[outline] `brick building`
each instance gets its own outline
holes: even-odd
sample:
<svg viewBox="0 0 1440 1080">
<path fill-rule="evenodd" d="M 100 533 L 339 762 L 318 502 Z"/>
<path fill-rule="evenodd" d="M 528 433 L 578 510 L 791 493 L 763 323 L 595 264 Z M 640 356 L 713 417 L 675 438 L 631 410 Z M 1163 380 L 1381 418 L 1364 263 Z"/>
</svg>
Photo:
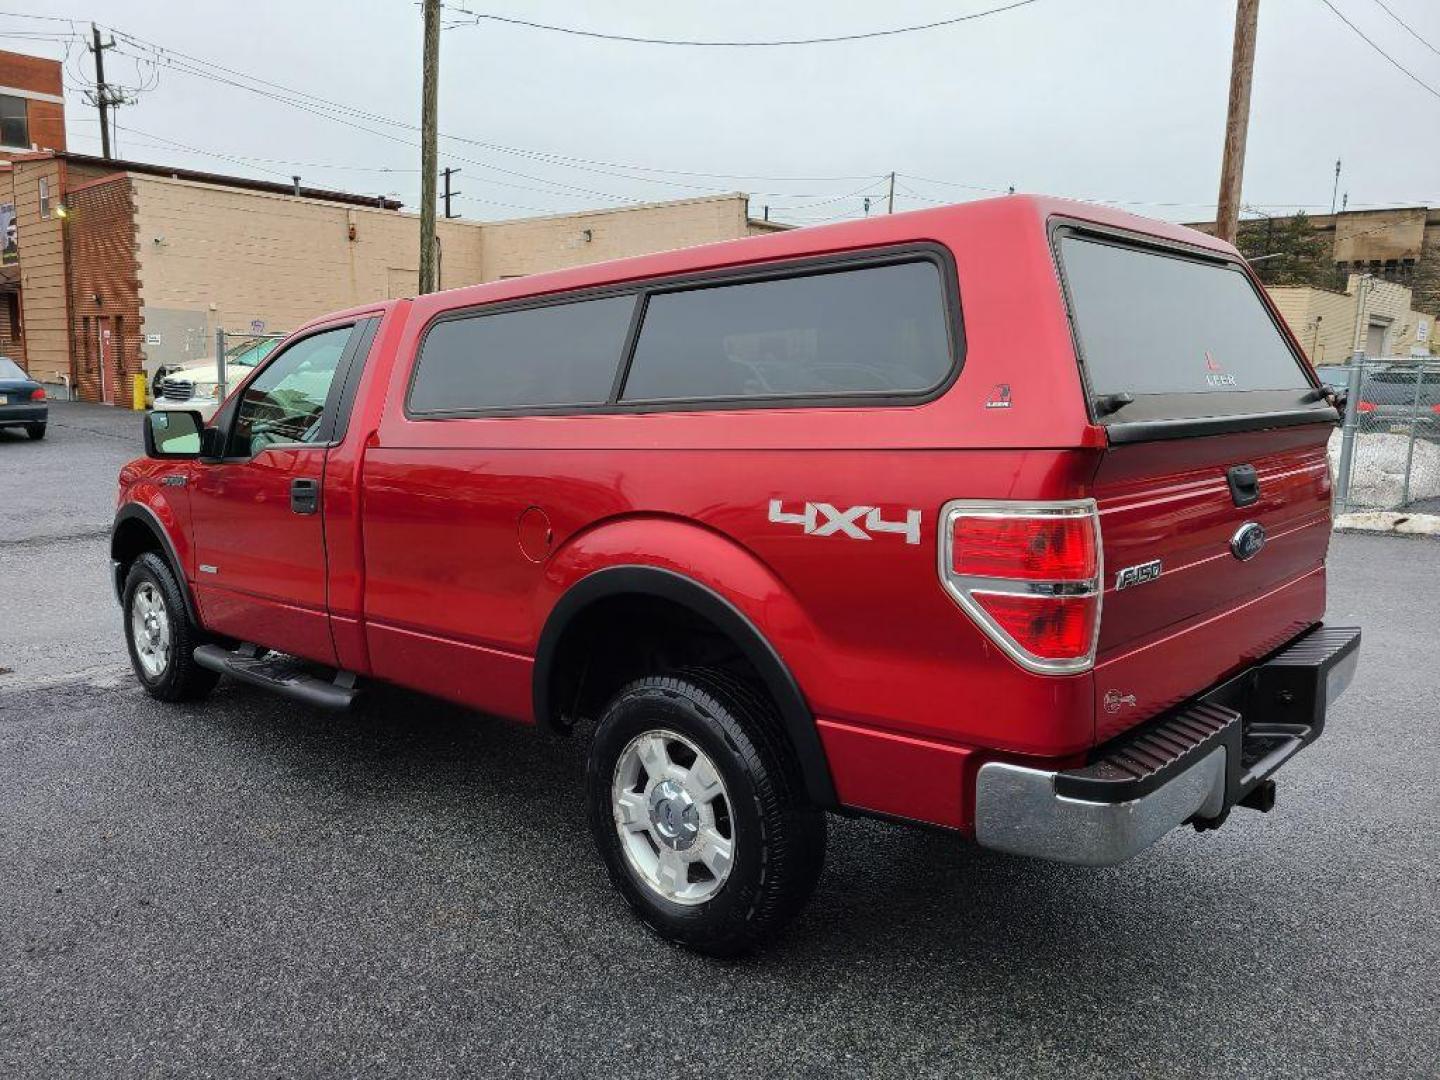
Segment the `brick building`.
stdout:
<svg viewBox="0 0 1440 1080">
<path fill-rule="evenodd" d="M 66 147 L 61 62 L 0 50 L 0 354 L 20 354 L 21 317 L 16 206 L 3 175 L 8 172 L 12 156 L 43 148 L 63 151 Z"/>
<path fill-rule="evenodd" d="M 1366 274 L 1411 290 L 1414 308 L 1425 313 L 1440 314 L 1440 209 L 1417 206 L 1311 216 L 1306 219 L 1318 238 L 1315 283 L 1336 290 L 1344 290 L 1351 274 Z M 1253 236 L 1258 226 L 1262 235 L 1267 221 L 1247 219 L 1243 225 Z M 1212 221 L 1189 226 L 1213 235 L 1215 227 Z M 1278 226 L 1283 219 L 1274 219 Z"/>
<path fill-rule="evenodd" d="M 1376 277 L 1362 282 L 1360 274 L 1351 274 L 1343 291 L 1307 286 L 1267 286 L 1268 292 L 1313 364 L 1341 364 L 1358 349 L 1371 358 L 1425 356 L 1438 347 L 1436 316 L 1415 309 L 1411 289 Z"/>
<path fill-rule="evenodd" d="M 4 51 L 0 51 L 0 160 L 12 153 L 43 149 L 66 150 L 65 137 L 62 66 L 58 61 Z"/>
<path fill-rule="evenodd" d="M 285 331 L 319 314 L 381 298 L 415 294 L 418 281 L 418 219 L 392 200 L 63 152 L 37 152 L 13 157 L 0 201 L 12 200 L 19 225 L 19 300 L 24 326 L 10 347 L 35 378 L 87 400 L 129 404 L 132 375 L 211 356 L 216 329 Z M 440 285 L 445 288 L 730 238 L 783 227 L 748 218 L 746 196 L 737 194 L 502 222 L 438 220 Z"/>
</svg>

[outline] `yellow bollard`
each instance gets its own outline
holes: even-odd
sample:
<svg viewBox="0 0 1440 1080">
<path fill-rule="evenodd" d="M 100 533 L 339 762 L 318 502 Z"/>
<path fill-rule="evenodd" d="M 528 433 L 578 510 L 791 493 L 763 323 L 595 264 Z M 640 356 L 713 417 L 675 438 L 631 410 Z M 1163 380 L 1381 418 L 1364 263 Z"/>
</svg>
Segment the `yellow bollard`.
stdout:
<svg viewBox="0 0 1440 1080">
<path fill-rule="evenodd" d="M 146 375 L 142 372 L 134 375 L 133 380 L 132 408 L 137 411 L 145 411 L 147 407 L 147 384 Z"/>
</svg>

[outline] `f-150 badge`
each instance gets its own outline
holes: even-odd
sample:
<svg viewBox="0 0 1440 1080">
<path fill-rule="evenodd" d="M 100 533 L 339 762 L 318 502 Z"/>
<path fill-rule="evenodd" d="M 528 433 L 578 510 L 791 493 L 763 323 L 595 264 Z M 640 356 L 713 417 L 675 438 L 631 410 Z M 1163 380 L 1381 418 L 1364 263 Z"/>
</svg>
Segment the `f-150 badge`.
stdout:
<svg viewBox="0 0 1440 1080">
<path fill-rule="evenodd" d="M 828 503 L 805 503 L 799 512 L 786 511 L 784 500 L 772 499 L 768 505 L 768 519 L 772 524 L 799 525 L 806 535 L 819 536 L 841 535 L 858 540 L 870 540 L 876 538 L 871 534 L 888 533 L 903 535 L 908 544 L 920 544 L 921 512 L 918 508 L 905 510 L 903 520 L 896 521 L 886 520 L 878 508 L 864 505 L 840 509 Z"/>
<path fill-rule="evenodd" d="M 1162 571 L 1162 560 L 1156 559 L 1148 562 L 1124 568 L 1117 572 L 1115 587 L 1117 591 L 1149 582 L 1158 578 Z"/>
</svg>

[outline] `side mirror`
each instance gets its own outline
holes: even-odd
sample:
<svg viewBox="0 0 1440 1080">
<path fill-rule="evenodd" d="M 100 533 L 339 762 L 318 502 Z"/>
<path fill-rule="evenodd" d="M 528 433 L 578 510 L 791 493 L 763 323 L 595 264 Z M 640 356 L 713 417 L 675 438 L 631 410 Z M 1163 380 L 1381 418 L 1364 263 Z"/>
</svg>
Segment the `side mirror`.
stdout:
<svg viewBox="0 0 1440 1080">
<path fill-rule="evenodd" d="M 194 459 L 202 454 L 202 434 L 205 430 L 204 421 L 198 411 L 151 411 L 146 416 L 144 428 L 145 453 L 147 457 L 159 459 Z"/>
</svg>

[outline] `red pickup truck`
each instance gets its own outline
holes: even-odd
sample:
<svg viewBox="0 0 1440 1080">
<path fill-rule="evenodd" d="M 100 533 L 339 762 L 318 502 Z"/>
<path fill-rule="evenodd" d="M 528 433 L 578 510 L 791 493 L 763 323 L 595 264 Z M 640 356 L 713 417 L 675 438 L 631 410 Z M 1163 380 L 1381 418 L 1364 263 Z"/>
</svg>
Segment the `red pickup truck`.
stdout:
<svg viewBox="0 0 1440 1080">
<path fill-rule="evenodd" d="M 1182 227 L 1070 202 L 1019 196 L 694 248 L 366 306 L 313 321 L 276 350 L 236 388 L 211 421 L 175 410 L 147 417 L 145 457 L 123 468 L 111 551 L 134 671 L 147 691 L 165 702 L 203 698 L 224 674 L 315 706 L 346 708 L 369 680 L 387 681 L 554 732 L 591 731 L 586 802 L 592 835 L 618 892 L 659 933 L 717 955 L 748 949 L 800 909 L 821 873 L 828 811 L 939 825 L 999 851 L 1098 865 L 1122 862 L 1182 823 L 1213 829 L 1237 806 L 1270 810 L 1276 769 L 1318 735 L 1358 661 L 1359 630 L 1322 626 L 1332 490 L 1324 446 L 1337 414 L 1269 300 L 1232 247 Z"/>
</svg>

